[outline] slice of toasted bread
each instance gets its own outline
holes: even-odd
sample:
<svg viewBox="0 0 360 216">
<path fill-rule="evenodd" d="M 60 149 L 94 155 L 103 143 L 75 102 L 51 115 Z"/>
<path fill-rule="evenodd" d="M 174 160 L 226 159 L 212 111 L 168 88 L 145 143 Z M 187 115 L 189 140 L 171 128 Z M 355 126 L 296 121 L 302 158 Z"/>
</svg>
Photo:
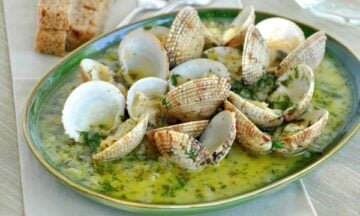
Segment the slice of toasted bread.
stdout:
<svg viewBox="0 0 360 216">
<path fill-rule="evenodd" d="M 71 12 L 72 2 L 74 0 L 39 0 L 38 3 L 38 28 L 41 29 L 50 29 L 65 30 L 69 29 L 69 20 Z"/>
<path fill-rule="evenodd" d="M 109 2 L 108 0 L 75 0 L 73 4 L 72 13 L 70 19 L 70 26 L 67 37 L 66 48 L 67 50 L 71 50 L 76 48 L 85 42 L 102 32 L 107 15 Z"/>
<path fill-rule="evenodd" d="M 65 53 L 66 39 L 67 31 L 65 30 L 45 29 L 40 29 L 36 34 L 35 46 L 35 50 L 42 53 L 51 54 L 59 56 L 63 56 Z"/>
</svg>

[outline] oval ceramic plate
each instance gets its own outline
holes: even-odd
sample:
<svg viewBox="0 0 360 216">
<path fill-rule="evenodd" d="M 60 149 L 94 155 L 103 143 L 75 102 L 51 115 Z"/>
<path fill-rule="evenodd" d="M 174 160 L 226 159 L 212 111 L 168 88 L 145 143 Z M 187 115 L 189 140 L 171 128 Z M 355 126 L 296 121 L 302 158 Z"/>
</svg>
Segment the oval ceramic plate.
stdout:
<svg viewBox="0 0 360 216">
<path fill-rule="evenodd" d="M 74 181 L 62 174 L 58 168 L 52 163 L 51 159 L 43 147 L 40 133 L 37 128 L 38 119 L 41 109 L 47 102 L 47 98 L 52 96 L 57 84 L 77 69 L 80 61 L 84 58 L 100 55 L 108 48 L 119 43 L 124 36 L 130 31 L 136 28 L 147 25 L 161 25 L 170 26 L 175 14 L 171 14 L 152 18 L 142 21 L 130 25 L 101 36 L 84 45 L 64 58 L 61 62 L 54 66 L 37 84 L 34 88 L 27 102 L 23 117 L 23 128 L 26 139 L 30 148 L 35 156 L 45 168 L 57 178 L 72 188 L 84 195 L 97 201 L 113 207 L 125 210 L 146 213 L 159 213 L 163 212 L 170 213 L 172 212 L 177 213 L 202 212 L 225 208 L 237 205 L 284 187 L 291 182 L 298 179 L 322 163 L 333 155 L 356 133 L 360 126 L 359 91 L 360 93 L 360 73 L 357 72 L 360 68 L 360 62 L 349 49 L 344 46 L 331 37 L 328 37 L 326 52 L 333 57 L 346 73 L 349 79 L 353 94 L 353 102 L 351 112 L 345 123 L 341 126 L 342 130 L 327 146 L 323 153 L 306 165 L 283 177 L 264 186 L 248 192 L 227 198 L 209 202 L 179 205 L 171 204 L 154 204 L 134 202 L 114 198 L 98 192 L 89 189 Z M 210 10 L 200 10 L 199 13 L 202 19 L 232 19 L 238 14 L 238 10 L 212 9 Z M 307 36 L 318 30 L 303 24 L 299 24 Z M 257 23 L 261 20 L 275 15 L 258 12 L 256 13 Z"/>
</svg>

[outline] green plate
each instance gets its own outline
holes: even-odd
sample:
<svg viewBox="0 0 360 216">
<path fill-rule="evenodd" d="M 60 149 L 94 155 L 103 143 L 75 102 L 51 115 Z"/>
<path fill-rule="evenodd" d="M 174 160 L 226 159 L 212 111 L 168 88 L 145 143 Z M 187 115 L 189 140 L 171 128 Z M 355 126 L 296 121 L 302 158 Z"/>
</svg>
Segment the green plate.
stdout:
<svg viewBox="0 0 360 216">
<path fill-rule="evenodd" d="M 39 81 L 33 89 L 30 95 L 25 108 L 23 116 L 23 129 L 28 145 L 35 156 L 44 167 L 58 179 L 78 192 L 92 199 L 104 204 L 117 208 L 129 211 L 145 213 L 195 213 L 222 209 L 237 205 L 275 191 L 300 178 L 332 156 L 355 134 L 360 127 L 360 111 L 359 107 L 360 77 L 360 62 L 350 50 L 332 37 L 328 36 L 326 48 L 326 52 L 331 55 L 348 75 L 353 94 L 353 103 L 350 117 L 342 126 L 342 131 L 327 146 L 323 153 L 310 163 L 292 173 L 269 184 L 251 191 L 238 195 L 219 200 L 208 202 L 192 204 L 177 205 L 173 204 L 149 204 L 127 201 L 111 197 L 89 189 L 74 181 L 62 174 L 58 168 L 51 163 L 51 161 L 42 145 L 40 134 L 37 128 L 38 118 L 42 106 L 47 103 L 47 98 L 51 97 L 56 84 L 63 80 L 77 69 L 81 59 L 100 55 L 108 48 L 119 43 L 124 36 L 130 31 L 136 28 L 146 25 L 162 25 L 169 26 L 173 20 L 175 13 L 144 20 L 113 31 L 97 38 L 89 42 L 76 50 L 67 56 L 56 65 Z M 227 9 L 208 9 L 198 11 L 202 19 L 214 19 L 223 18 L 232 19 L 238 14 L 239 10 Z M 307 36 L 318 30 L 304 24 L 298 23 Z M 256 12 L 256 16 L 257 22 L 261 20 L 275 15 L 260 12 Z"/>
</svg>

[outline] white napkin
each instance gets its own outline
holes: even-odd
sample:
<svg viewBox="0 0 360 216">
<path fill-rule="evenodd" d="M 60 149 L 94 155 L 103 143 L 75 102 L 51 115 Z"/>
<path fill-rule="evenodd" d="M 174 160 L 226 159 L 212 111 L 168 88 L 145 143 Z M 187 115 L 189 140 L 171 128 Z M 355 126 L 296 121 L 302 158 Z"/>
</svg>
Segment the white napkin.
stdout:
<svg viewBox="0 0 360 216">
<path fill-rule="evenodd" d="M 16 111 L 22 183 L 24 206 L 25 215 L 45 216 L 50 215 L 54 216 L 61 215 L 102 215 L 106 216 L 115 215 L 131 215 L 129 213 L 98 204 L 78 194 L 63 184 L 46 171 L 35 158 L 27 147 L 21 128 L 22 114 L 23 108 L 31 88 L 40 77 L 48 70 L 50 66 L 58 62 L 61 58 L 39 54 L 33 51 L 34 33 L 35 35 L 37 17 L 36 12 L 37 0 L 4 0 L 4 5 L 10 56 Z M 240 215 L 279 215 L 317 215 L 301 182 L 297 181 L 281 191 L 275 193 L 237 207 L 219 212 L 210 213 L 207 215 Z M 135 1 L 123 0 L 116 0 L 111 8 L 108 21 L 105 30 L 109 30 L 131 10 L 135 7 Z M 237 7 L 236 1 L 231 0 L 225 1 L 218 0 L 210 6 L 217 7 Z"/>
</svg>

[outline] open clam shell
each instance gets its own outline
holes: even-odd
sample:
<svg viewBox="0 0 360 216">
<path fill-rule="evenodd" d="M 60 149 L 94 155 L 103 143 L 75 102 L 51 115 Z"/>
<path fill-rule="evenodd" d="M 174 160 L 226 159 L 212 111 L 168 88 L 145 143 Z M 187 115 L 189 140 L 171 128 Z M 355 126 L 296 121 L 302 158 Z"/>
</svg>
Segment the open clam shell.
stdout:
<svg viewBox="0 0 360 216">
<path fill-rule="evenodd" d="M 217 108 L 222 104 L 227 97 L 230 89 L 230 85 L 227 81 L 227 79 L 214 77 L 209 78 L 203 78 L 190 81 L 172 90 L 167 93 L 163 100 L 163 104 L 167 110 L 170 115 L 180 120 L 185 122 L 189 121 L 202 120 L 207 119 L 216 112 Z"/>
<path fill-rule="evenodd" d="M 80 74 L 83 81 L 86 82 L 92 80 L 100 80 L 110 82 L 114 81 L 113 80 L 113 73 L 110 69 L 109 67 L 94 60 L 90 59 L 82 59 L 80 63 Z"/>
<path fill-rule="evenodd" d="M 146 112 L 149 116 L 149 121 L 151 125 L 156 126 L 160 124 L 161 119 L 162 108 L 161 101 L 165 94 L 167 89 L 167 82 L 162 79 L 154 77 L 146 77 L 135 82 L 130 88 L 128 92 L 127 99 L 126 104 L 127 102 L 127 109 L 128 113 L 131 118 L 136 118 Z"/>
<path fill-rule="evenodd" d="M 288 123 L 285 127 L 280 128 L 274 135 L 274 140 L 277 144 L 277 148 L 274 148 L 274 151 L 285 155 L 289 155 L 298 153 L 302 151 L 308 147 L 312 144 L 318 139 L 325 127 L 327 123 L 329 113 L 325 110 L 317 110 L 312 112 L 307 113 L 299 117 L 296 122 L 292 123 Z"/>
<path fill-rule="evenodd" d="M 143 30 L 154 35 L 154 36 L 158 38 L 162 45 L 165 47 L 165 42 L 166 44 L 167 37 L 170 31 L 170 28 L 162 26 L 151 26 L 149 27 L 143 27 L 142 30 Z"/>
<path fill-rule="evenodd" d="M 283 59 L 275 72 L 275 76 L 280 76 L 291 68 L 298 64 L 304 64 L 309 65 L 311 69 L 315 70 L 321 62 L 324 56 L 325 52 L 326 40 L 327 38 L 325 32 L 320 31 L 315 33 L 309 37 L 300 45 Z"/>
<path fill-rule="evenodd" d="M 113 136 L 108 137 L 100 143 L 100 151 L 91 158 L 96 161 L 106 161 L 115 160 L 125 156 L 129 153 L 139 145 L 143 139 L 144 135 L 145 135 L 148 124 L 148 115 L 144 113 L 138 120 L 130 119 L 121 124 L 116 132 Z"/>
<path fill-rule="evenodd" d="M 223 160 L 230 150 L 233 143 L 236 137 L 236 124 L 235 113 L 226 110 L 217 114 L 212 118 L 199 140 L 211 154 L 209 161 L 211 163 L 218 164 L 222 160 Z"/>
<path fill-rule="evenodd" d="M 305 110 L 309 107 L 314 92 L 314 88 L 315 84 L 314 75 L 312 70 L 308 65 L 300 64 L 292 68 L 277 79 L 277 89 L 269 96 L 269 101 L 273 103 L 275 108 L 284 109 L 283 114 L 284 120 L 289 121 L 293 120 L 305 112 Z M 276 107 L 276 105 L 282 106 L 284 103 L 284 107 Z"/>
<path fill-rule="evenodd" d="M 269 49 L 270 60 L 270 65 L 275 66 L 292 51 L 301 44 L 305 41 L 304 33 L 300 27 L 295 23 L 289 20 L 282 18 L 278 17 L 274 17 L 263 20 L 256 25 L 256 27 L 260 32 L 262 36 L 266 41 Z"/>
<path fill-rule="evenodd" d="M 270 151 L 272 146 L 271 137 L 258 129 L 254 123 L 253 123 L 240 111 L 231 103 L 229 101 L 225 101 L 224 106 L 226 111 L 227 110 L 235 113 L 236 121 L 236 137 L 237 139 L 243 147 L 252 152 L 262 154 L 266 153 Z"/>
<path fill-rule="evenodd" d="M 197 171 L 201 170 L 206 164 L 210 154 L 202 144 L 197 140 L 191 136 L 184 133 L 168 130 L 161 130 L 156 132 L 154 136 L 156 145 L 161 154 L 171 161 L 175 163 L 180 167 L 188 170 Z"/>
<path fill-rule="evenodd" d="M 157 131 L 168 130 L 175 131 L 189 135 L 195 138 L 196 138 L 201 135 L 204 130 L 208 124 L 209 121 L 207 120 L 202 120 L 198 121 L 194 121 L 178 124 L 160 128 L 155 129 L 151 130 L 146 133 L 147 137 L 151 142 L 155 142 L 155 134 Z"/>
<path fill-rule="evenodd" d="M 251 25 L 248 29 L 246 33 L 243 51 L 242 60 L 242 77 L 245 84 L 251 84 L 255 83 L 264 75 L 266 67 L 268 66 L 268 60 L 269 54 L 266 42 L 254 25 Z"/>
<path fill-rule="evenodd" d="M 131 84 L 140 79 L 146 77 L 157 77 L 165 80 L 168 78 L 169 70 L 169 64 L 167 55 L 166 51 L 157 38 L 153 35 L 144 31 L 135 30 L 126 35 L 119 45 L 118 53 L 119 55 L 119 61 L 124 71 L 124 77 L 129 84 Z"/>
<path fill-rule="evenodd" d="M 169 34 L 166 42 L 165 47 L 167 51 L 170 63 L 170 67 L 173 67 L 188 60 L 195 58 L 199 58 L 201 55 L 204 47 L 205 41 L 204 35 L 202 29 L 203 29 L 202 24 L 197 12 L 193 7 L 187 6 L 180 10 L 176 16 L 171 26 Z"/>
<path fill-rule="evenodd" d="M 127 93 L 127 90 L 125 86 L 121 83 L 115 81 L 114 78 L 115 73 L 107 66 L 95 60 L 91 59 L 83 59 L 80 63 L 80 73 L 81 77 L 84 82 L 90 81 L 94 81 L 99 80 L 108 82 L 116 86 L 121 92 L 125 97 Z"/>
<path fill-rule="evenodd" d="M 183 63 L 177 66 L 170 71 L 170 76 L 169 83 L 170 89 L 174 89 L 174 88 L 191 80 L 201 78 L 214 76 L 221 77 L 228 79 L 230 79 L 230 75 L 226 67 L 222 64 L 216 61 L 208 59 L 202 58 L 193 59 Z"/>
<path fill-rule="evenodd" d="M 204 55 L 209 59 L 211 59 L 219 62 L 223 64 L 227 68 L 230 73 L 231 77 L 236 80 L 237 80 L 241 79 L 241 75 L 242 71 L 241 72 L 242 62 L 242 56 L 239 50 L 231 47 L 216 47 L 208 49 L 204 53 Z"/>
<path fill-rule="evenodd" d="M 231 91 L 230 92 L 228 99 L 230 102 L 250 120 L 256 125 L 260 127 L 265 128 L 274 127 L 280 125 L 283 121 L 282 115 L 280 110 L 274 110 L 269 108 L 265 103 L 261 102 L 248 100 L 243 98 L 239 95 Z"/>
<path fill-rule="evenodd" d="M 254 7 L 250 5 L 244 8 L 233 21 L 230 26 L 224 33 L 222 39 L 223 43 L 225 46 L 236 47 L 243 44 L 244 42 L 245 36 L 247 31 L 249 27 L 255 23 L 255 11 Z"/>
<path fill-rule="evenodd" d="M 77 141 L 80 141 L 80 132 L 91 130 L 94 127 L 100 127 L 110 131 L 118 126 L 125 110 L 125 98 L 115 86 L 107 82 L 101 81 L 89 81 L 80 85 L 71 92 L 65 103 L 62 113 L 62 121 L 66 134 Z"/>
</svg>

